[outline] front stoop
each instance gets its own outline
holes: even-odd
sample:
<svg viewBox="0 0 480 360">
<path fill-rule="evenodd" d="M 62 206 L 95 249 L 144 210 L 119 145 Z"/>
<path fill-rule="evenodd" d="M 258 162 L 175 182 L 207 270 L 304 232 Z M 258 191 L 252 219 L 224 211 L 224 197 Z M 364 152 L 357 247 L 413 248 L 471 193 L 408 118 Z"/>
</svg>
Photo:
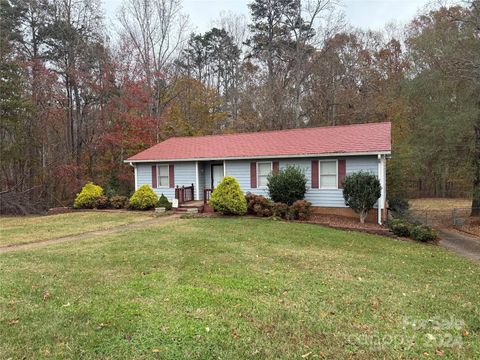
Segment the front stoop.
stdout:
<svg viewBox="0 0 480 360">
<path fill-rule="evenodd" d="M 191 201 L 193 202 L 189 202 L 181 204 L 178 208 L 174 209 L 175 214 L 176 213 L 200 213 L 204 212 L 204 206 L 203 202 L 195 201 Z"/>
</svg>

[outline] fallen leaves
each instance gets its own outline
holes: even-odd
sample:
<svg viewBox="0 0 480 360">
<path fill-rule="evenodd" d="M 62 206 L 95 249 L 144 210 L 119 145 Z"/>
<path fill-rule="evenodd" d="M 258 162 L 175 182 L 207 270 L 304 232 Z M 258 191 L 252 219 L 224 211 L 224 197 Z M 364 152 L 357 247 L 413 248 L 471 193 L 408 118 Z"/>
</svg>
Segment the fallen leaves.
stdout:
<svg viewBox="0 0 480 360">
<path fill-rule="evenodd" d="M 19 323 L 19 319 L 17 318 L 18 319 L 13 319 L 8 321 L 9 326 L 10 325 L 14 325 Z"/>
</svg>

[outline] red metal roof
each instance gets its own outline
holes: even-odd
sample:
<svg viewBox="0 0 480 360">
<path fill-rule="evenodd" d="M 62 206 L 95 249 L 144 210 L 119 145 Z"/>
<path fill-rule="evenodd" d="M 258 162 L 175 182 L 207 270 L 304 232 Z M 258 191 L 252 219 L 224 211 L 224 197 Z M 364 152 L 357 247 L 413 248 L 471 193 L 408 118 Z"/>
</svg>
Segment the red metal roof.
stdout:
<svg viewBox="0 0 480 360">
<path fill-rule="evenodd" d="M 126 161 L 144 161 L 153 160 L 157 161 L 168 160 L 210 159 L 248 158 L 268 157 L 322 155 L 348 153 L 366 153 L 391 152 L 391 124 L 387 122 L 350 125 L 272 131 L 191 137 L 172 137 L 131 157 Z"/>
</svg>

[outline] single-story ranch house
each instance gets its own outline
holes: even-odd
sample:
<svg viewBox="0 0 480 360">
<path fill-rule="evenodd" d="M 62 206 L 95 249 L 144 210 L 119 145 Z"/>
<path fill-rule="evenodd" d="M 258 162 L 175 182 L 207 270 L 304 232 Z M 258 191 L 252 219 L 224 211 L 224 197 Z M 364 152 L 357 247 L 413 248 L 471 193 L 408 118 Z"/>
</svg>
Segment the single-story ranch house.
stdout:
<svg viewBox="0 0 480 360">
<path fill-rule="evenodd" d="M 134 167 L 135 181 L 135 189 L 145 184 L 150 185 L 158 195 L 163 194 L 171 199 L 178 198 L 180 203 L 196 200 L 208 200 L 211 192 L 226 175 L 235 177 L 245 193 L 250 192 L 267 196 L 267 177 L 269 173 L 290 165 L 296 165 L 304 171 L 307 179 L 307 191 L 305 199 L 311 202 L 317 212 L 346 215 L 353 215 L 352 211 L 345 205 L 342 192 L 342 181 L 346 175 L 362 170 L 370 172 L 378 176 L 382 187 L 382 194 L 377 207 L 384 210 L 386 197 L 386 159 L 391 153 L 391 124 L 386 122 L 351 125 L 296 129 L 275 131 L 191 137 L 172 137 L 125 160 Z M 383 211 L 376 212 L 377 221 L 381 224 Z"/>
</svg>

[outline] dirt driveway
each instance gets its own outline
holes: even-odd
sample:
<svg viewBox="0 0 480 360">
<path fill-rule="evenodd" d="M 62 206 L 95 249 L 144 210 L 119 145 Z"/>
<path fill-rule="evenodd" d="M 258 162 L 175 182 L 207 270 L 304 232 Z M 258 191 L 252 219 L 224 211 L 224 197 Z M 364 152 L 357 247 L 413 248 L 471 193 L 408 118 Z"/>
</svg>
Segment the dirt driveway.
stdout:
<svg viewBox="0 0 480 360">
<path fill-rule="evenodd" d="M 480 262 L 480 238 L 460 232 L 455 230 L 449 229 L 440 229 L 438 231 L 441 238 L 440 245 L 461 255 L 469 258 L 478 262 Z"/>
</svg>

